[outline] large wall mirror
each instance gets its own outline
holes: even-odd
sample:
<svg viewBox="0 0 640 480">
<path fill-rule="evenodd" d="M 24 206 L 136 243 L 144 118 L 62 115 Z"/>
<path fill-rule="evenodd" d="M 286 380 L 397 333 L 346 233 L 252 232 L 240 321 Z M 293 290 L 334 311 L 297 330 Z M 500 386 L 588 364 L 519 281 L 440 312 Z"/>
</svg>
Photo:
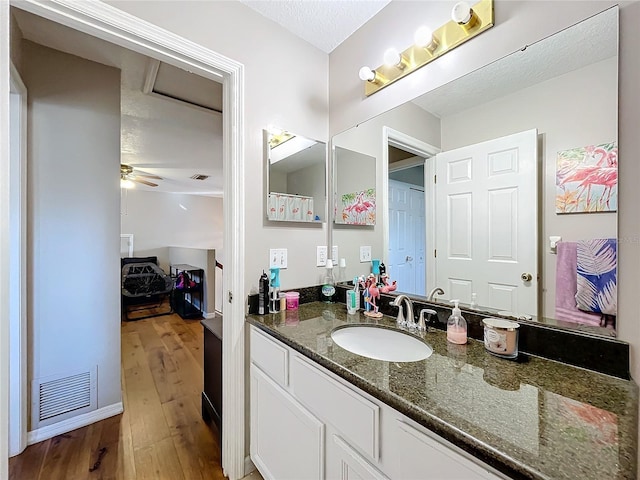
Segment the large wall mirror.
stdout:
<svg viewBox="0 0 640 480">
<path fill-rule="evenodd" d="M 370 265 L 359 261 L 359 246 L 371 246 L 373 258 L 384 260 L 391 279 L 398 280 L 398 291 L 426 298 L 436 286 L 446 291 L 435 299 L 444 303 L 455 297 L 469 305 L 474 297 L 481 311 L 615 336 L 616 279 L 617 190 L 618 8 L 614 7 L 335 136 L 331 141 L 334 161 L 333 201 L 338 205 L 337 189 L 350 190 L 339 172 L 370 171 L 369 167 L 345 169 L 339 151 L 350 151 L 375 160 L 376 224 L 367 228 L 346 226 L 340 217 L 334 219 L 332 239 L 347 262 L 344 280 L 370 271 Z M 361 191 L 360 177 L 356 182 L 351 190 Z"/>
<path fill-rule="evenodd" d="M 326 221 L 326 144 L 294 133 L 282 130 L 271 129 L 264 131 L 264 146 L 265 154 L 267 195 L 265 200 L 267 221 L 292 222 L 321 223 Z"/>
</svg>

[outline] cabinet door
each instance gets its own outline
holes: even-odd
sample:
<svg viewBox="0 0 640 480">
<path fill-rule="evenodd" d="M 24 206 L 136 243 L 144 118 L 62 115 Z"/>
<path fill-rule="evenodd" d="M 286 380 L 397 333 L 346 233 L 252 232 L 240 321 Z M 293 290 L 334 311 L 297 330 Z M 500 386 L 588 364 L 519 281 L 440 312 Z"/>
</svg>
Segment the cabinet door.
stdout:
<svg viewBox="0 0 640 480">
<path fill-rule="evenodd" d="M 394 450 L 392 455 L 393 461 L 393 477 L 401 479 L 448 480 L 497 480 L 501 478 L 471 460 L 462 454 L 457 452 L 443 444 L 443 440 L 438 441 L 401 420 L 396 420 L 393 438 L 389 445 Z"/>
<path fill-rule="evenodd" d="M 385 475 L 371 464 L 338 435 L 333 435 L 333 443 L 327 456 L 327 479 L 352 480 L 390 480 Z"/>
<path fill-rule="evenodd" d="M 253 462 L 266 480 L 301 480 L 314 479 L 321 480 L 324 476 L 324 425 L 260 370 L 256 365 L 251 364 L 251 442 L 250 449 Z"/>
</svg>

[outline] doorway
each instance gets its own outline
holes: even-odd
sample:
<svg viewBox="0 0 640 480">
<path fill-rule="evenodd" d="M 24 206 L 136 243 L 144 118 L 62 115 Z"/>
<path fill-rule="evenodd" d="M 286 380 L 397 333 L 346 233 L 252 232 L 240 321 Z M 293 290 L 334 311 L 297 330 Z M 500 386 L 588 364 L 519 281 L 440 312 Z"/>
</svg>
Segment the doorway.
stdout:
<svg viewBox="0 0 640 480">
<path fill-rule="evenodd" d="M 408 160 L 416 164 L 409 166 L 393 167 L 397 162 L 391 162 L 389 166 L 389 246 L 388 269 L 389 275 L 401 285 L 402 291 L 409 294 L 418 295 L 425 295 L 426 287 L 425 239 L 427 228 L 425 217 L 426 201 L 425 203 L 424 170 L 425 159 L 409 154 Z M 392 153 L 408 153 L 394 147 L 389 147 Z M 395 156 L 390 152 L 390 159 Z"/>
<path fill-rule="evenodd" d="M 435 266 L 433 259 L 435 240 L 435 229 L 429 227 L 435 224 L 435 206 L 434 195 L 435 155 L 440 152 L 438 148 L 389 127 L 384 126 L 383 131 L 382 185 L 382 205 L 387 205 L 382 214 L 384 260 L 389 266 L 389 274 L 392 279 L 398 279 L 398 292 L 425 296 L 435 284 Z"/>
<path fill-rule="evenodd" d="M 27 1 L 20 3 L 19 7 L 33 13 L 140 53 L 162 59 L 176 66 L 186 68 L 207 78 L 224 80 L 225 112 L 223 131 L 225 208 L 225 249 L 231 261 L 229 271 L 224 280 L 229 301 L 225 309 L 225 335 L 223 348 L 225 388 L 225 404 L 232 406 L 226 409 L 223 419 L 223 467 L 230 478 L 240 478 L 244 472 L 244 408 L 235 406 L 244 406 L 244 388 L 241 382 L 229 381 L 244 375 L 244 343 L 237 340 L 243 336 L 243 318 L 244 308 L 241 293 L 244 289 L 244 239 L 242 200 L 244 196 L 243 177 L 242 133 L 243 69 L 242 65 L 164 30 L 125 14 L 119 10 L 106 4 L 75 4 L 71 7 L 54 1 L 45 4 Z M 3 43 L 9 44 L 9 17 L 2 14 Z M 8 58 L 4 55 L 0 59 L 0 70 L 8 72 Z M 7 131 L 0 132 L 0 143 L 8 144 Z M 9 352 L 2 350 L 2 364 L 8 363 Z M 7 391 L 8 378 L 2 376 L 2 390 Z M 3 104 L 8 101 L 7 92 L 3 90 L 1 99 Z M 3 243 L 2 258 L 9 257 Z M 238 292 L 233 302 L 231 292 Z M 16 321 L 12 316 L 6 320 Z M 118 235 L 114 232 L 114 242 Z M 6 452 L 0 452 L 4 458 Z"/>
</svg>

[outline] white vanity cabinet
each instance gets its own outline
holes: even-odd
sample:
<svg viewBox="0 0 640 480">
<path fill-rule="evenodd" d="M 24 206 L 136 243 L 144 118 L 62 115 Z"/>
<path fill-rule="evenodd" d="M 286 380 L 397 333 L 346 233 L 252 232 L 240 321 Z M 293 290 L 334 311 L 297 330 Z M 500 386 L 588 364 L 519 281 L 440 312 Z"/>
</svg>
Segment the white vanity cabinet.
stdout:
<svg viewBox="0 0 640 480">
<path fill-rule="evenodd" d="M 251 458 L 266 480 L 300 480 L 321 478 L 346 480 L 371 479 L 497 480 L 506 478 L 406 417 L 384 403 L 374 398 L 251 325 Z"/>
<path fill-rule="evenodd" d="M 288 349 L 252 328 L 251 335 L 252 350 L 250 372 L 250 425 L 251 435 L 250 450 L 252 461 L 266 479 L 307 479 L 320 480 L 324 478 L 324 450 L 325 440 L 324 425 L 287 392 L 289 353 Z"/>
</svg>

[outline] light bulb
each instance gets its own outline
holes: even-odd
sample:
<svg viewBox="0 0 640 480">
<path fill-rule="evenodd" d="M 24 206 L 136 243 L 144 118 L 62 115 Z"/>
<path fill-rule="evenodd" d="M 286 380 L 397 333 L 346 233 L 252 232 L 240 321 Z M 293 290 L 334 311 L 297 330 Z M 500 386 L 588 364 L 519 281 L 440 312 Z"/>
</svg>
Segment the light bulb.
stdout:
<svg viewBox="0 0 640 480">
<path fill-rule="evenodd" d="M 373 82 L 375 79 L 375 72 L 370 68 L 367 66 L 363 66 L 359 71 L 359 77 L 362 81 L 366 81 Z"/>
<path fill-rule="evenodd" d="M 451 15 L 453 21 L 457 23 L 462 25 L 466 24 L 471 20 L 472 16 L 472 10 L 468 3 L 463 1 L 455 4 L 452 10 Z"/>
<path fill-rule="evenodd" d="M 388 66 L 397 66 L 401 65 L 402 59 L 401 54 L 394 48 L 390 48 L 385 51 L 384 56 L 384 63 Z"/>
<path fill-rule="evenodd" d="M 420 26 L 416 31 L 414 35 L 414 42 L 416 46 L 421 47 L 426 47 L 430 46 L 433 42 L 433 33 L 431 29 L 425 26 Z"/>
<path fill-rule="evenodd" d="M 135 188 L 135 184 L 132 180 L 128 179 L 121 179 L 121 188 L 128 189 L 130 189 Z"/>
</svg>

